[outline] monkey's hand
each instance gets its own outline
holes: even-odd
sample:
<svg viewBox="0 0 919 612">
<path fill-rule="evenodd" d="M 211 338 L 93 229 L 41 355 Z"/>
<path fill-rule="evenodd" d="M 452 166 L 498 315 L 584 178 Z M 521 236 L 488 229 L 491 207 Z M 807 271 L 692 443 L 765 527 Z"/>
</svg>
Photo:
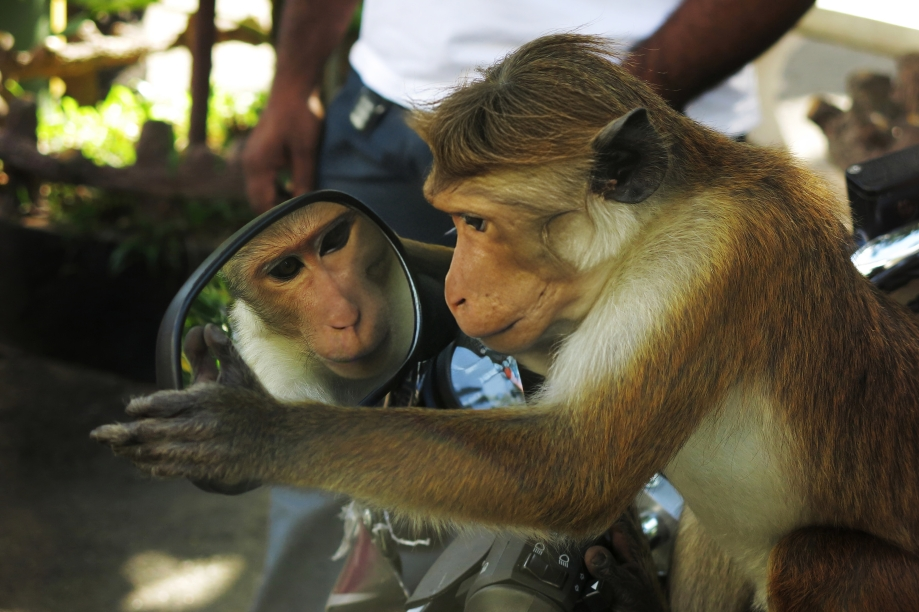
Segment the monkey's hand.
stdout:
<svg viewBox="0 0 919 612">
<path fill-rule="evenodd" d="M 591 575 L 600 581 L 598 596 L 608 605 L 611 612 L 668 612 L 669 606 L 657 575 L 648 542 L 641 530 L 634 512 L 631 507 L 611 528 L 612 551 L 602 546 L 594 546 L 585 551 L 585 564 Z"/>
<path fill-rule="evenodd" d="M 227 336 L 216 326 L 208 325 L 194 341 L 203 340 L 220 363 L 220 371 L 215 383 L 206 376 L 196 378 L 200 381 L 183 391 L 164 391 L 132 400 L 125 411 L 137 419 L 132 423 L 104 425 L 90 433 L 93 440 L 110 445 L 115 453 L 131 460 L 142 470 L 156 477 L 185 477 L 201 482 L 202 488 L 228 493 L 240 492 L 253 488 L 264 478 L 275 432 L 283 431 L 287 408 L 270 396 L 238 354 Z"/>
</svg>

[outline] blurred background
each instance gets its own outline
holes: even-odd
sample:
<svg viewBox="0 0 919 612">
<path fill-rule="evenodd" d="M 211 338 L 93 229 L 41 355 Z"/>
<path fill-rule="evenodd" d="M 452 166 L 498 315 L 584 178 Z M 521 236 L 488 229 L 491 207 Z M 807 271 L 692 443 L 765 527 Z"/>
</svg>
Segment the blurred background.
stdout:
<svg viewBox="0 0 919 612">
<path fill-rule="evenodd" d="M 91 427 L 121 418 L 125 398 L 153 390 L 153 343 L 163 311 L 186 277 L 214 247 L 251 218 L 240 167 L 241 147 L 265 104 L 274 69 L 273 36 L 281 0 L 11 0 L 0 0 L 0 612 L 247 610 L 258 584 L 264 552 L 267 497 L 263 490 L 232 498 L 206 494 L 183 482 L 150 482 L 87 439 Z M 797 26 L 756 62 L 764 121 L 748 137 L 753 143 L 786 148 L 826 177 L 845 198 L 843 171 L 847 166 L 919 142 L 919 3 L 909 0 L 820 0 Z M 326 65 L 321 94 L 327 102 L 346 74 L 348 45 L 359 29 L 359 9 L 348 36 Z"/>
</svg>

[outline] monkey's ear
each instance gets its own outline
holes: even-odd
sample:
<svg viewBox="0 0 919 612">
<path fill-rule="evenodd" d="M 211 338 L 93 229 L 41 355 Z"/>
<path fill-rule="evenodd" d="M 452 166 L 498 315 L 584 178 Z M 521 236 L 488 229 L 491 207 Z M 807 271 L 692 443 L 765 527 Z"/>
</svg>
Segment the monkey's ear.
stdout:
<svg viewBox="0 0 919 612">
<path fill-rule="evenodd" d="M 606 198 L 625 203 L 637 203 L 645 200 L 655 192 L 662 182 L 669 166 L 669 157 L 662 138 L 649 121 L 646 109 L 637 107 L 625 115 L 611 122 L 597 135 L 592 144 L 594 152 L 594 165 L 590 178 L 590 190 Z"/>
</svg>

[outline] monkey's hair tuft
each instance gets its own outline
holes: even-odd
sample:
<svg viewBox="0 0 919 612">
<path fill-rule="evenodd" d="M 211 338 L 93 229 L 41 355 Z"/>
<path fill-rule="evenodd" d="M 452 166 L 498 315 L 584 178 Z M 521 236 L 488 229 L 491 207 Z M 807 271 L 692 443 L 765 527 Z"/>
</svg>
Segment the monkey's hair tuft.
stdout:
<svg viewBox="0 0 919 612">
<path fill-rule="evenodd" d="M 603 38 L 572 33 L 562 33 L 542 37 L 523 46 L 492 66 L 478 69 L 478 76 L 463 83 L 430 109 L 415 110 L 411 119 L 412 126 L 429 145 L 434 157 L 434 165 L 425 188 L 429 197 L 461 181 L 495 170 L 582 162 L 590 157 L 592 139 L 610 121 L 637 107 L 645 107 L 656 122 L 669 122 L 676 114 L 648 86 L 616 63 L 621 55 L 612 42 Z"/>
</svg>

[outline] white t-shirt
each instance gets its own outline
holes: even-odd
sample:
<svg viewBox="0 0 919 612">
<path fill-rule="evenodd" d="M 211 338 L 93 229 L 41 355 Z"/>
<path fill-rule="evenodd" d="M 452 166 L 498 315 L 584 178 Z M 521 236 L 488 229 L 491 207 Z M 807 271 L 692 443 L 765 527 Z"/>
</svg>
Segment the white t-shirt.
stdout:
<svg viewBox="0 0 919 612">
<path fill-rule="evenodd" d="M 653 33 L 679 4 L 680 0 L 508 0 L 364 0 L 360 37 L 351 50 L 350 62 L 367 86 L 384 97 L 406 107 L 439 99 L 463 77 L 478 67 L 488 66 L 528 41 L 549 33 L 570 31 L 601 35 L 621 42 L 624 50 Z M 728 134 L 742 134 L 751 130 L 760 121 L 755 72 L 749 65 L 717 87 L 687 105 L 686 112 L 690 117 Z"/>
</svg>

